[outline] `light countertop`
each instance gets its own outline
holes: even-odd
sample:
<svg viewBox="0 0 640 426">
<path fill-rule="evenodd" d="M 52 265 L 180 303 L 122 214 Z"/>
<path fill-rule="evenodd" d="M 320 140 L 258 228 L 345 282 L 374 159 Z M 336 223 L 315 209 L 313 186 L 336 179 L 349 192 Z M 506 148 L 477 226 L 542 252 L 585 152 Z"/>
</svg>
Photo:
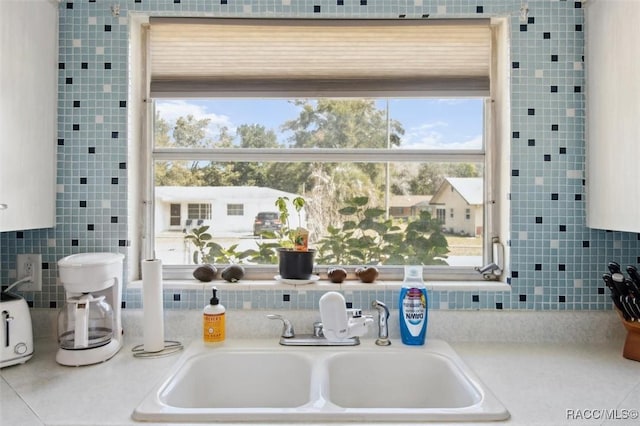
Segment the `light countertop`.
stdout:
<svg viewBox="0 0 640 426">
<path fill-rule="evenodd" d="M 511 412 L 511 419 L 503 424 L 543 424 L 550 425 L 609 424 L 613 425 L 638 424 L 638 419 L 623 419 L 640 411 L 640 362 L 624 359 L 621 355 L 622 345 L 621 341 L 596 343 L 517 343 L 451 342 L 451 346 Z M 0 384 L 1 407 L 0 424 L 25 426 L 38 425 L 136 425 L 151 424 L 132 421 L 130 416 L 134 409 L 165 376 L 170 368 L 180 358 L 180 354 L 156 359 L 140 359 L 132 357 L 131 348 L 135 342 L 125 342 L 125 347 L 113 358 L 105 363 L 77 368 L 59 366 L 55 361 L 56 343 L 49 336 L 35 340 L 36 354 L 27 363 L 2 369 Z M 585 418 L 605 414 L 618 418 L 612 420 Z M 373 343 L 364 339 L 363 344 Z"/>
</svg>

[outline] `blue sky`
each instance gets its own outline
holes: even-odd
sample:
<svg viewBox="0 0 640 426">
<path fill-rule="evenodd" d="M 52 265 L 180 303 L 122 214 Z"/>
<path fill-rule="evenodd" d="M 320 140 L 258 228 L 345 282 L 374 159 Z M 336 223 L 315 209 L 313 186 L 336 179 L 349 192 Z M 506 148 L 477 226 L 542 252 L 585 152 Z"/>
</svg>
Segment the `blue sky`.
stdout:
<svg viewBox="0 0 640 426">
<path fill-rule="evenodd" d="M 401 122 L 405 130 L 405 134 L 402 139 L 402 147 L 409 148 L 454 149 L 477 149 L 481 147 L 483 131 L 483 99 L 389 99 L 390 117 Z M 156 102 L 156 110 L 171 124 L 180 116 L 192 115 L 197 118 L 209 118 L 211 122 L 209 132 L 211 137 L 216 138 L 219 126 L 226 126 L 233 133 L 240 124 L 261 124 L 278 132 L 278 128 L 281 124 L 298 116 L 298 108 L 285 100 L 275 99 L 237 99 L 211 100 L 189 99 L 187 100 L 162 100 Z M 381 109 L 386 105 L 386 100 L 378 100 L 377 103 Z"/>
</svg>

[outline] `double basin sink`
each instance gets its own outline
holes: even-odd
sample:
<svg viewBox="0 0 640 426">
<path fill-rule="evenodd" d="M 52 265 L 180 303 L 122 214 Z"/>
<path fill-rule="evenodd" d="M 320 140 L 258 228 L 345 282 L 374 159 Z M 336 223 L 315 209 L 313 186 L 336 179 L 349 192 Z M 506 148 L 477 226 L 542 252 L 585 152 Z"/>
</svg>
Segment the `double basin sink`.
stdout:
<svg viewBox="0 0 640 426">
<path fill-rule="evenodd" d="M 491 421 L 508 419 L 508 411 L 468 368 L 449 345 L 442 341 L 431 340 L 425 346 L 409 347 L 396 342 L 390 347 L 377 347 L 364 342 L 358 347 L 282 347 L 273 342 L 235 342 L 212 348 L 197 342 L 191 345 L 164 381 L 137 407 L 132 416 L 135 420 L 161 422 L 187 422 L 284 421 L 316 422 L 429 421 Z"/>
</svg>

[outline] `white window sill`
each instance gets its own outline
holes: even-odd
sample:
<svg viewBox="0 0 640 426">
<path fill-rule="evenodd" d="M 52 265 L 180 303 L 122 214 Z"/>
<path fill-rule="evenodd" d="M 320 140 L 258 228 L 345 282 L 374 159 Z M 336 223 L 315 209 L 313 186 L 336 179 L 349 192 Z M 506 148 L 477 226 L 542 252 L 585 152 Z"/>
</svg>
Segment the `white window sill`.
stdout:
<svg viewBox="0 0 640 426">
<path fill-rule="evenodd" d="M 340 284 L 336 284 L 325 281 L 321 281 L 308 284 L 286 284 L 273 280 L 243 280 L 237 283 L 231 283 L 220 280 L 216 280 L 209 282 L 200 282 L 196 280 L 183 279 L 165 280 L 163 282 L 163 289 L 194 290 L 207 290 L 214 286 L 221 290 L 249 291 L 254 290 L 283 290 L 338 291 L 384 290 L 388 289 L 395 290 L 401 287 L 403 281 L 376 281 L 375 283 L 367 284 L 356 281 L 346 281 Z M 501 292 L 511 292 L 511 285 L 498 281 L 426 281 L 425 285 L 428 291 L 449 291 L 482 292 L 496 291 Z M 142 279 L 129 282 L 128 289 L 142 289 Z"/>
</svg>

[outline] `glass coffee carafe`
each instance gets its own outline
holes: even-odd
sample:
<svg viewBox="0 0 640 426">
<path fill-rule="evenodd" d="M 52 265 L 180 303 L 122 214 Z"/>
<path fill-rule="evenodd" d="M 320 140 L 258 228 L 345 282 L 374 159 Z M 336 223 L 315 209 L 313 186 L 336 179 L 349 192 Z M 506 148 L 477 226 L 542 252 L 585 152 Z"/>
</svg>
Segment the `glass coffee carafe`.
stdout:
<svg viewBox="0 0 640 426">
<path fill-rule="evenodd" d="M 90 293 L 85 293 L 77 296 L 69 297 L 58 315 L 58 341 L 60 348 L 75 350 L 94 348 L 108 344 L 113 337 L 114 319 L 112 308 L 105 300 L 105 295 L 94 296 Z"/>
</svg>

